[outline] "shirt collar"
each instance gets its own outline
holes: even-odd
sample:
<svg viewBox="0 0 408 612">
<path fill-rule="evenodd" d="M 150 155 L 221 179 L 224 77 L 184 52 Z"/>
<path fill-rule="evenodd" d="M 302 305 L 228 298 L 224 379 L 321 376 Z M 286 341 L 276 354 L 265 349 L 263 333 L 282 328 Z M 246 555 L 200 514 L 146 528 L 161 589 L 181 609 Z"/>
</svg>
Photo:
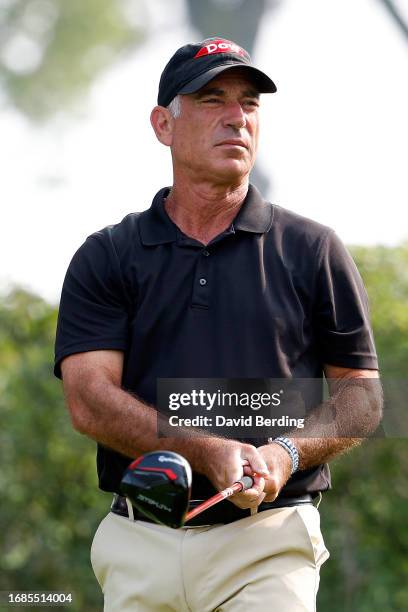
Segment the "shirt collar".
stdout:
<svg viewBox="0 0 408 612">
<path fill-rule="evenodd" d="M 265 233 L 272 227 L 274 209 L 273 205 L 265 201 L 256 187 L 250 184 L 247 195 L 236 217 L 233 222 L 233 226 L 235 230 L 240 230 L 255 233 Z"/>
<path fill-rule="evenodd" d="M 167 187 L 160 190 L 154 198 L 151 207 L 140 214 L 140 231 L 142 243 L 146 246 L 157 245 L 177 241 L 177 227 L 166 213 L 164 206 L 164 200 L 168 194 L 171 188 Z M 253 185 L 249 185 L 248 192 L 243 204 L 233 222 L 232 226 L 235 231 L 240 230 L 255 233 L 264 233 L 270 230 L 273 220 L 273 206 L 269 203 L 265 202 L 260 193 Z"/>
<path fill-rule="evenodd" d="M 140 216 L 140 227 L 141 241 L 145 246 L 149 246 L 163 244 L 177 240 L 177 227 L 166 213 L 164 206 L 164 201 L 171 189 L 167 186 L 159 191 L 154 198 L 151 207 L 147 210 L 143 211 Z"/>
</svg>

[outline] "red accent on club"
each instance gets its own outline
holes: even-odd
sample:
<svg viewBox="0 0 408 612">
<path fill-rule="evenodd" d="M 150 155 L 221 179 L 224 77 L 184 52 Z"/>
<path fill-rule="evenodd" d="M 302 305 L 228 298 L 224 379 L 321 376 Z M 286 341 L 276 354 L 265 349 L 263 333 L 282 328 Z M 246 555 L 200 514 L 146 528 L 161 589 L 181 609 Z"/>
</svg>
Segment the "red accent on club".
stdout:
<svg viewBox="0 0 408 612">
<path fill-rule="evenodd" d="M 133 461 L 128 467 L 128 469 L 133 469 L 143 460 L 144 456 L 141 456 Z"/>
<path fill-rule="evenodd" d="M 143 471 L 152 472 L 152 471 L 166 474 L 169 479 L 172 480 L 176 480 L 177 476 L 174 472 L 174 471 L 169 468 L 165 468 L 145 467 L 139 467 L 136 469 Z"/>
<path fill-rule="evenodd" d="M 188 521 L 207 509 L 229 497 L 236 493 L 246 490 L 252 487 L 255 481 L 249 476 L 244 476 L 242 479 L 234 483 L 229 487 L 223 490 L 216 494 L 187 513 L 184 523 Z"/>
</svg>

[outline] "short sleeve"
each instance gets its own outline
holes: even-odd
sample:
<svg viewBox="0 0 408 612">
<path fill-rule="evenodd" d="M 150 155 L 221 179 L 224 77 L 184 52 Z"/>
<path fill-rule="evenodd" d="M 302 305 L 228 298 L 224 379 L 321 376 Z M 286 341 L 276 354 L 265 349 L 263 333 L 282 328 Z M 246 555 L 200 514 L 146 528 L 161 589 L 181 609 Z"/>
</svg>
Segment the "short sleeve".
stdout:
<svg viewBox="0 0 408 612">
<path fill-rule="evenodd" d="M 315 281 L 314 320 L 314 325 L 318 348 L 322 362 L 332 365 L 360 369 L 378 369 L 378 364 L 370 320 L 367 294 L 361 277 L 351 256 L 335 232 L 331 231 L 325 237 L 318 255 Z"/>
<path fill-rule="evenodd" d="M 126 350 L 128 342 L 128 306 L 119 261 L 109 229 L 109 228 L 91 235 L 74 255 L 66 274 L 62 289 L 56 334 L 54 372 L 58 378 L 62 378 L 60 365 L 63 358 L 71 354 L 95 350 L 107 349 Z"/>
</svg>

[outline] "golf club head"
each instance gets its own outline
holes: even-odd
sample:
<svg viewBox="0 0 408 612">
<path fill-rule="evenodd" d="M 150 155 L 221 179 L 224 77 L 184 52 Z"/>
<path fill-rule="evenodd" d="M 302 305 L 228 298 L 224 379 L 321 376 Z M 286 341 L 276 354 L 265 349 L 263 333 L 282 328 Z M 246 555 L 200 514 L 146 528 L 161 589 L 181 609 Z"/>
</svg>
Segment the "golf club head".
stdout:
<svg viewBox="0 0 408 612">
<path fill-rule="evenodd" d="M 169 451 L 153 451 L 138 458 L 129 465 L 122 478 L 120 487 L 121 491 L 138 510 L 156 522 L 174 528 L 179 528 L 183 526 L 190 499 L 192 476 L 191 468 L 187 460 L 179 454 Z"/>
</svg>

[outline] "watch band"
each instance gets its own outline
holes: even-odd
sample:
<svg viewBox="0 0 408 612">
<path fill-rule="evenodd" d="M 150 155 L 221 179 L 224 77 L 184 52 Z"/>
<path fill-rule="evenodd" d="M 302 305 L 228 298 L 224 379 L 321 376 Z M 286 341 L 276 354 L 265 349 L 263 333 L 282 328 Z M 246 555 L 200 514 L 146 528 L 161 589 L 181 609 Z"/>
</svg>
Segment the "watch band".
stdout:
<svg viewBox="0 0 408 612">
<path fill-rule="evenodd" d="M 299 465 L 299 456 L 298 451 L 296 447 L 287 437 L 280 436 L 276 438 L 268 438 L 268 443 L 274 443 L 278 444 L 287 451 L 291 458 L 292 466 L 291 475 L 295 473 L 298 469 Z"/>
</svg>

